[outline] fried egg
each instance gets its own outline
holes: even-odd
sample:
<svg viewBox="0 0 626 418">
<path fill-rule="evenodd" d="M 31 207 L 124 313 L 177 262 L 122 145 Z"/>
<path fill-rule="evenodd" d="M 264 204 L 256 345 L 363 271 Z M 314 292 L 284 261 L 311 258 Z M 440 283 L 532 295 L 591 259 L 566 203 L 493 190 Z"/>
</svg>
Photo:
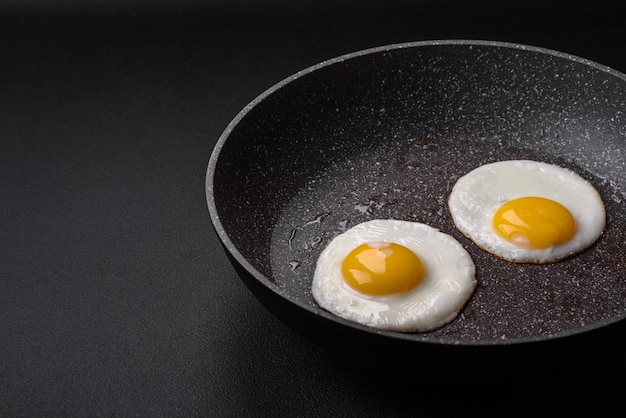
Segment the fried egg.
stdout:
<svg viewBox="0 0 626 418">
<path fill-rule="evenodd" d="M 512 160 L 485 164 L 460 177 L 453 187 L 448 199 L 448 206 L 454 223 L 459 230 L 479 247 L 505 260 L 520 263 L 548 263 L 562 260 L 579 253 L 591 246 L 601 235 L 605 227 L 606 217 L 604 204 L 598 192 L 591 183 L 573 171 L 556 165 L 530 160 Z"/>
<path fill-rule="evenodd" d="M 401 332 L 429 331 L 440 327 L 455 319 L 473 293 L 476 284 L 474 263 L 469 254 L 455 238 L 432 227 L 420 223 L 389 219 L 375 219 L 358 224 L 335 237 L 322 252 L 317 262 L 312 285 L 312 295 L 320 307 L 340 317 L 376 328 Z"/>
</svg>

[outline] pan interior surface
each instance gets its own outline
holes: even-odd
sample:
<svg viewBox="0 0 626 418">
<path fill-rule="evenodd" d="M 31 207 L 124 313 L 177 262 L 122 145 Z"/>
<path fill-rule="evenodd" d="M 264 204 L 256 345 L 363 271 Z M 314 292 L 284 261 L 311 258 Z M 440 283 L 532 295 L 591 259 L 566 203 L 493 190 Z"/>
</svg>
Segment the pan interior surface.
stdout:
<svg viewBox="0 0 626 418">
<path fill-rule="evenodd" d="M 626 311 L 626 201 L 622 191 L 626 184 L 626 81 L 624 76 L 591 62 L 551 51 L 509 44 L 458 41 L 405 44 L 342 57 L 301 72 L 260 96 L 233 121 L 218 143 L 219 153 L 214 163 L 211 192 L 217 220 L 237 256 L 246 260 L 257 275 L 263 275 L 267 286 L 307 310 L 328 316 L 315 305 L 310 288 L 316 261 L 322 250 L 335 236 L 362 221 L 391 218 L 426 223 L 456 238 L 471 255 L 476 266 L 477 289 L 457 319 L 440 329 L 415 336 L 416 340 L 463 342 L 523 341 L 571 332 L 623 319 Z M 607 225 L 600 239 L 588 251 L 560 262 L 540 265 L 509 263 L 484 252 L 455 229 L 446 203 L 456 179 L 484 163 L 514 159 L 531 159 L 555 164 L 575 171 L 596 186 L 606 207 Z"/>
</svg>

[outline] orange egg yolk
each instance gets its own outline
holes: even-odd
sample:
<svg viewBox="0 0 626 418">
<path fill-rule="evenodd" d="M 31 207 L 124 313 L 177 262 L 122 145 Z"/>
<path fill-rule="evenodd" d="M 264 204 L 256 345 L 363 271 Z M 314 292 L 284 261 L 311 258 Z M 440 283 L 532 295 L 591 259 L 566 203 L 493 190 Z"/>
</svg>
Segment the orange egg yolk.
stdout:
<svg viewBox="0 0 626 418">
<path fill-rule="evenodd" d="M 370 295 L 386 295 L 408 291 L 422 282 L 426 273 L 421 259 L 413 252 L 404 246 L 394 243 L 366 243 L 355 248 L 344 260 L 342 266 L 343 277 L 349 286 L 362 293 Z"/>
<path fill-rule="evenodd" d="M 496 212 L 493 218 L 493 225 L 498 234 L 511 243 L 518 247 L 530 249 L 543 249 L 565 243 L 576 234 L 576 222 L 569 210 L 559 203 L 549 199 L 538 197 L 522 197 L 508 202 L 501 206 Z"/>
</svg>

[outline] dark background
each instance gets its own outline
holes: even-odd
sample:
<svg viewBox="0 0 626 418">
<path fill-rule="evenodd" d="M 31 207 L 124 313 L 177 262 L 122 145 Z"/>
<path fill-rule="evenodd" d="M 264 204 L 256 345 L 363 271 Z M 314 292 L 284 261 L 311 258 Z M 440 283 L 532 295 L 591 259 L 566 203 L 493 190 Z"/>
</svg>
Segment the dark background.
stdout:
<svg viewBox="0 0 626 418">
<path fill-rule="evenodd" d="M 475 375 L 459 374 L 436 378 L 423 374 L 382 373 L 345 363 L 289 329 L 261 307 L 230 266 L 208 219 L 204 185 L 207 163 L 215 141 L 233 117 L 258 94 L 294 72 L 338 55 L 385 44 L 434 39 L 485 39 L 523 43 L 571 53 L 626 72 L 626 16 L 618 2 L 603 2 L 393 1 L 128 1 L 33 1 L 0 2 L 0 416 L 447 416 L 474 413 L 505 415 L 523 412 L 591 408 L 602 417 L 624 413 L 626 353 L 613 365 L 577 375 L 575 366 L 565 379 L 552 369 L 523 382 L 506 372 L 485 377 L 476 363 Z"/>
</svg>

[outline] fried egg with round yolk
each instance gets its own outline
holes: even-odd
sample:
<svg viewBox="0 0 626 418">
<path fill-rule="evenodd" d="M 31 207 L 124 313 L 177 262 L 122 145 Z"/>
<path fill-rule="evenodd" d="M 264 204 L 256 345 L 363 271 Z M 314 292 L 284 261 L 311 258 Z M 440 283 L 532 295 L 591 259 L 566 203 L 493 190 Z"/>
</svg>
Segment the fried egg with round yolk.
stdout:
<svg viewBox="0 0 626 418">
<path fill-rule="evenodd" d="M 402 332 L 422 332 L 438 328 L 455 319 L 473 293 L 476 284 L 474 264 L 468 252 L 453 237 L 425 224 L 391 219 L 374 219 L 356 225 L 334 238 L 322 252 L 317 262 L 312 285 L 312 295 L 320 307 L 342 318 L 380 329 Z"/>
<path fill-rule="evenodd" d="M 584 251 L 600 237 L 605 227 L 606 215 L 602 199 L 591 183 L 573 171 L 556 165 L 530 160 L 512 160 L 485 164 L 469 172 L 457 180 L 449 196 L 448 203 L 449 210 L 456 227 L 479 247 L 505 260 L 520 263 L 547 263 L 559 261 Z"/>
</svg>

